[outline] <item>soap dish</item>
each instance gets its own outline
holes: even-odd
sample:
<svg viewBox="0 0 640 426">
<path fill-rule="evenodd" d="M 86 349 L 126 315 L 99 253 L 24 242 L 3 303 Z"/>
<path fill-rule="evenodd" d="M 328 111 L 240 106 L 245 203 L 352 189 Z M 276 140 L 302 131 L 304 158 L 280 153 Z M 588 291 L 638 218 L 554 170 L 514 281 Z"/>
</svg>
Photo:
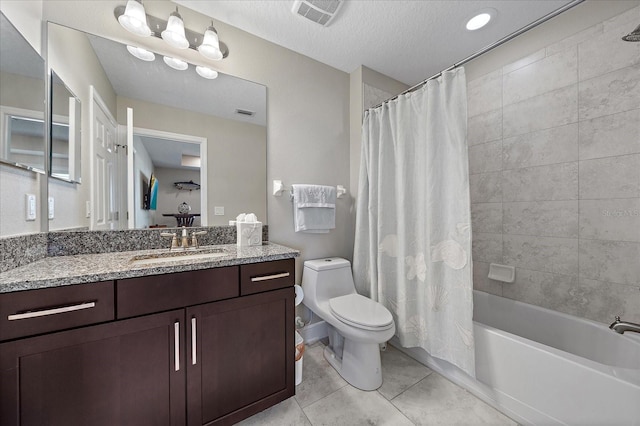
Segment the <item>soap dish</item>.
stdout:
<svg viewBox="0 0 640 426">
<path fill-rule="evenodd" d="M 515 267 L 511 266 L 497 264 L 491 263 L 490 265 L 488 277 L 493 280 L 500 281 L 508 283 L 513 283 L 515 279 Z"/>
</svg>

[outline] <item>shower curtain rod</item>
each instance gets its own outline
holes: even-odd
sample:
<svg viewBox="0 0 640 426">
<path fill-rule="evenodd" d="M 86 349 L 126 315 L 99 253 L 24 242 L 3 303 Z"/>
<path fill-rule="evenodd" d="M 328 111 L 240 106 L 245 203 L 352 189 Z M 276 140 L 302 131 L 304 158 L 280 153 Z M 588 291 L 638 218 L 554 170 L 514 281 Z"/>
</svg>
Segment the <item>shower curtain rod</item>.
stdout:
<svg viewBox="0 0 640 426">
<path fill-rule="evenodd" d="M 460 61 L 415 85 L 375 106 L 366 110 L 365 114 L 369 112 L 369 110 L 378 108 L 402 95 L 415 91 L 426 84 L 427 82 L 440 76 L 445 72 L 452 70 L 474 59 L 507 42 L 529 30 L 576 6 L 586 0 L 574 0 L 571 2 L 529 24 L 476 52 Z"/>
</svg>

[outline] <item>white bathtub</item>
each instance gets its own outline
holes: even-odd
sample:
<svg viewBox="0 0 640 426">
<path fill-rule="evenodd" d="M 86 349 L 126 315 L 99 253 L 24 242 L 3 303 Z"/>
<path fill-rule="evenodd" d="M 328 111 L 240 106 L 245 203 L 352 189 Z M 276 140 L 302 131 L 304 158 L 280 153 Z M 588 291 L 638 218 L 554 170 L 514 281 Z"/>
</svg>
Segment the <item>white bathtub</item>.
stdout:
<svg viewBox="0 0 640 426">
<path fill-rule="evenodd" d="M 615 333 L 602 324 L 481 292 L 474 292 L 474 327 L 476 351 L 476 381 L 449 363 L 430 356 L 422 349 L 401 349 L 457 383 L 522 424 L 615 425 L 640 425 L 640 338 Z"/>
</svg>

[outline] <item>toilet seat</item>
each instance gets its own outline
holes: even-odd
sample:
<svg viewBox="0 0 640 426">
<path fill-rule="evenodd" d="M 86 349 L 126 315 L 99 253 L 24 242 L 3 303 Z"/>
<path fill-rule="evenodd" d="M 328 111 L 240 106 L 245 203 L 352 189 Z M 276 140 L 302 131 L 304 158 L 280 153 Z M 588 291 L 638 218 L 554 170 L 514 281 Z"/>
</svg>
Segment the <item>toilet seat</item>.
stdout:
<svg viewBox="0 0 640 426">
<path fill-rule="evenodd" d="M 331 312 L 336 318 L 345 323 L 354 327 L 369 330 L 377 330 L 386 329 L 393 326 L 393 318 L 390 312 L 381 304 L 358 294 L 351 294 L 330 299 L 329 304 Z"/>
</svg>

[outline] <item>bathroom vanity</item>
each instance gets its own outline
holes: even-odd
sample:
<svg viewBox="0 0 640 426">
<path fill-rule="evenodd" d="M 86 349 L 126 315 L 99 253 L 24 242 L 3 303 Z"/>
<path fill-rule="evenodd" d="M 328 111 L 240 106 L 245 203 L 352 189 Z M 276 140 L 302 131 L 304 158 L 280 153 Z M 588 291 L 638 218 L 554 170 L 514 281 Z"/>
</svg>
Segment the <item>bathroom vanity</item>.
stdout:
<svg viewBox="0 0 640 426">
<path fill-rule="evenodd" d="M 130 267 L 128 260 L 134 252 L 97 254 L 48 258 L 0 275 L 0 425 L 63 425 L 80 424 L 103 425 L 179 425 L 232 424 L 294 395 L 294 261 L 297 251 L 271 244 L 246 251 L 228 246 L 229 255 L 210 260 L 168 262 L 158 265 Z M 21 274 L 32 274 L 20 282 L 14 279 Z"/>
</svg>

